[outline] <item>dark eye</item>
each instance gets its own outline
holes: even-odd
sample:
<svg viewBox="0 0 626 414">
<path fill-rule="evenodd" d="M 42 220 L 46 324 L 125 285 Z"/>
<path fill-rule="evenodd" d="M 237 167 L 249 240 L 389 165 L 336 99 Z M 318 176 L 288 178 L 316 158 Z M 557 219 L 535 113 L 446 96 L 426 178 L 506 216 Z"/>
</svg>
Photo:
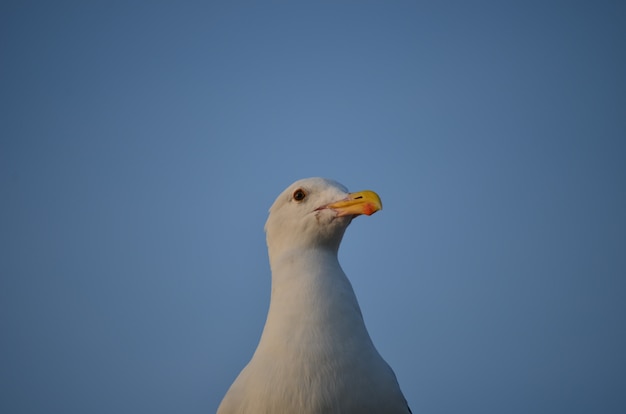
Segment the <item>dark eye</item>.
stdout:
<svg viewBox="0 0 626 414">
<path fill-rule="evenodd" d="M 296 201 L 302 201 L 306 196 L 306 195 L 305 191 L 301 189 L 297 189 L 293 194 L 293 199 Z"/>
</svg>

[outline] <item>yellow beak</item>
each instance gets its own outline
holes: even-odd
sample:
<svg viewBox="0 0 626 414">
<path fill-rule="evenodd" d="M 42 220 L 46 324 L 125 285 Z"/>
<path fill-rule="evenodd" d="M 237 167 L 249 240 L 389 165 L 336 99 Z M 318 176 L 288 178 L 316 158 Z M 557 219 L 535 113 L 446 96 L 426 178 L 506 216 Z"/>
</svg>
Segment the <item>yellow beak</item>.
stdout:
<svg viewBox="0 0 626 414">
<path fill-rule="evenodd" d="M 339 201 L 324 206 L 324 208 L 329 208 L 335 210 L 338 216 L 352 215 L 356 216 L 361 214 L 370 215 L 382 209 L 382 203 L 379 196 L 375 192 L 367 190 L 359 192 L 351 193 L 345 198 Z"/>
</svg>

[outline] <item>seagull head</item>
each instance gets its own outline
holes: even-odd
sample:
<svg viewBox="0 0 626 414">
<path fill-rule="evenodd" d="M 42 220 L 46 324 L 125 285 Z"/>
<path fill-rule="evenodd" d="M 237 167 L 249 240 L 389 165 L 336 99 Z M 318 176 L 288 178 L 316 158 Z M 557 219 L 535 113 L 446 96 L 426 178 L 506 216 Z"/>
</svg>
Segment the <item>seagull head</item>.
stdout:
<svg viewBox="0 0 626 414">
<path fill-rule="evenodd" d="M 336 252 L 346 229 L 354 217 L 364 214 L 370 215 L 383 208 L 379 195 L 372 191 L 364 191 L 351 193 L 342 185 L 332 180 L 321 178 L 307 178 L 295 182 L 280 194 L 270 209 L 265 228 L 270 256 L 283 253 L 292 250 L 304 250 L 312 248 L 322 248 L 331 249 Z"/>
</svg>

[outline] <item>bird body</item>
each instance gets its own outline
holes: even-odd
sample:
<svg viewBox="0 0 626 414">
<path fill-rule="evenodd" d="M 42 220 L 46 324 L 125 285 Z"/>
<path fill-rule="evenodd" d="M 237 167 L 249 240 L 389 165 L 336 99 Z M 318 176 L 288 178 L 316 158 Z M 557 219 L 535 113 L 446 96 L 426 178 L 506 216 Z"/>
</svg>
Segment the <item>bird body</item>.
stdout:
<svg viewBox="0 0 626 414">
<path fill-rule="evenodd" d="M 239 375 L 225 396 L 218 410 L 218 414 L 244 413 L 296 413 L 300 414 L 339 413 L 410 413 L 399 387 L 394 373 L 375 348 L 366 329 L 358 303 L 350 282 L 340 266 L 337 255 L 339 244 L 346 228 L 360 210 L 370 214 L 381 208 L 379 199 L 371 200 L 372 192 L 349 194 L 344 187 L 330 180 L 315 178 L 298 181 L 283 192 L 272 206 L 266 227 L 272 277 L 271 301 L 265 326 L 258 346 L 251 360 Z"/>
</svg>

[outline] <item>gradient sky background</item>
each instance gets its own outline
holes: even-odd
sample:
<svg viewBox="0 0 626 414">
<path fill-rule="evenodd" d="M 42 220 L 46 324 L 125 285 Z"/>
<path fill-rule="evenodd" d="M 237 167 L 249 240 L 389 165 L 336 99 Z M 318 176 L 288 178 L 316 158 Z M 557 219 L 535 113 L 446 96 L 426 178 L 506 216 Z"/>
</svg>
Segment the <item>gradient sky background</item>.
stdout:
<svg viewBox="0 0 626 414">
<path fill-rule="evenodd" d="M 269 206 L 285 187 L 300 177 L 321 176 L 336 179 L 352 190 L 373 189 L 383 197 L 384 211 L 352 222 L 339 257 L 354 286 L 373 340 L 396 374 L 414 413 L 626 413 L 626 6 L 621 1 L 417 2 L 39 2 L 4 1 L 0 6 L 0 412 L 11 413 L 211 413 L 256 347 L 269 304 L 270 278 L 263 228 Z"/>
</svg>

